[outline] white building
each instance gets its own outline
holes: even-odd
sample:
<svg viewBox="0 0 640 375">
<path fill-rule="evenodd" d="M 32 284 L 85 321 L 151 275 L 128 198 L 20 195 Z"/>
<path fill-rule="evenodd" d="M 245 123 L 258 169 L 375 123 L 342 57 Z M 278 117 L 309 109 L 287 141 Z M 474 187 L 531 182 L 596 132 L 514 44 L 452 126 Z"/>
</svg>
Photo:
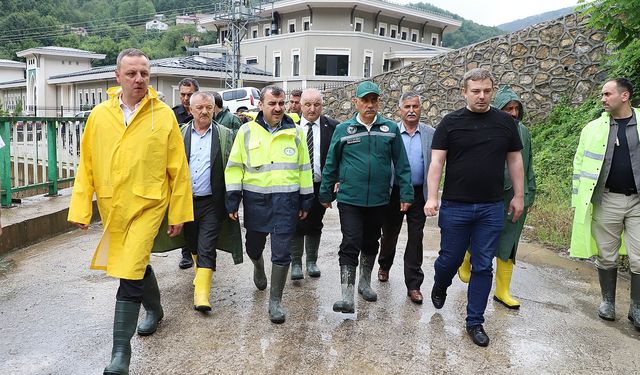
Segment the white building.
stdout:
<svg viewBox="0 0 640 375">
<path fill-rule="evenodd" d="M 145 27 L 147 31 L 152 30 L 166 31 L 169 27 L 168 24 L 164 23 L 157 19 L 148 22 L 146 22 Z"/>
<path fill-rule="evenodd" d="M 444 15 L 429 12 L 380 0 L 358 0 L 347 2 L 336 0 L 310 1 L 299 0 L 281 0 L 259 13 L 263 20 L 247 24 L 247 35 L 240 44 L 242 62 L 272 72 L 274 81 L 287 90 L 298 88 L 321 87 L 326 84 L 350 82 L 373 76 L 450 50 L 441 46 L 443 33 L 455 31 L 461 26 L 461 22 Z M 219 14 L 202 19 L 201 23 L 209 29 L 218 31 L 219 44 L 203 47 L 218 48 L 226 46 L 225 39 L 229 39 L 229 14 Z"/>
</svg>

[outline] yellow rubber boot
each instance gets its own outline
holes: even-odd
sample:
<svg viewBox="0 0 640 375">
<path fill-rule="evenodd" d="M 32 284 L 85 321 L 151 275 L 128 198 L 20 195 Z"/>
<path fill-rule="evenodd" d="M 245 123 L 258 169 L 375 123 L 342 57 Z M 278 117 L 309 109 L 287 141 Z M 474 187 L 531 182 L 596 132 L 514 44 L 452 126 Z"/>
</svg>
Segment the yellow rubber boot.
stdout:
<svg viewBox="0 0 640 375">
<path fill-rule="evenodd" d="M 458 275 L 460 280 L 465 283 L 469 283 L 470 278 L 471 274 L 470 251 L 466 251 L 464 259 L 462 264 L 458 269 Z"/>
<path fill-rule="evenodd" d="M 198 275 L 197 274 L 198 269 L 197 262 L 197 255 L 195 254 L 190 255 L 192 256 L 194 267 L 194 275 Z M 195 286 L 196 281 L 194 276 L 193 285 Z"/>
<path fill-rule="evenodd" d="M 509 309 L 520 309 L 520 303 L 512 297 L 509 290 L 513 269 L 513 262 L 511 259 L 504 261 L 499 258 L 496 258 L 497 262 L 496 277 L 496 284 L 494 300 L 501 303 Z"/>
<path fill-rule="evenodd" d="M 194 283 L 195 286 L 194 291 L 194 309 L 200 311 L 205 312 L 211 310 L 211 306 L 209 302 L 209 299 L 213 274 L 213 270 L 209 268 L 198 268 L 197 271 Z"/>
</svg>

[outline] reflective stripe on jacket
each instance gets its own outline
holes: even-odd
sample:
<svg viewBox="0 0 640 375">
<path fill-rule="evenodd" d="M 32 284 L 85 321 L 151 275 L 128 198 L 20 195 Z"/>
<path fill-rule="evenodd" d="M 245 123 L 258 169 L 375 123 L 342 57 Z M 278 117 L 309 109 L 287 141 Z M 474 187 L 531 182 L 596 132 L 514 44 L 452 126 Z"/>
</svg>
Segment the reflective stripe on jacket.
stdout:
<svg viewBox="0 0 640 375">
<path fill-rule="evenodd" d="M 601 117 L 587 124 L 582 130 L 578 147 L 574 159 L 573 165 L 572 188 L 571 206 L 575 208 L 572 231 L 570 251 L 570 256 L 581 258 L 588 258 L 599 253 L 591 234 L 591 227 L 593 208 L 592 199 L 604 162 L 610 128 L 610 115 L 605 111 Z M 640 110 L 634 109 L 636 117 L 640 116 Z M 619 254 L 626 254 L 623 244 Z"/>
<path fill-rule="evenodd" d="M 260 112 L 257 119 L 243 125 L 238 132 L 232 147 L 225 173 L 228 212 L 237 212 L 242 199 L 244 203 L 244 226 L 250 230 L 272 233 L 287 233 L 295 231 L 299 210 L 309 212 L 313 198 L 313 182 L 308 150 L 302 129 L 294 124 L 290 117 L 284 116 L 281 129 L 272 134 L 267 130 Z"/>
</svg>

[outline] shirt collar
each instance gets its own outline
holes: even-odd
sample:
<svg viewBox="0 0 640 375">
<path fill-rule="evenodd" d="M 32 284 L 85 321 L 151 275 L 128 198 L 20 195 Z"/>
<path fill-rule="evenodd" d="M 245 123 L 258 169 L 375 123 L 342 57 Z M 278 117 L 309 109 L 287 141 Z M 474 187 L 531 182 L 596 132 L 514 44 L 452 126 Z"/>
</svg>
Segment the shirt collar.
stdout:
<svg viewBox="0 0 640 375">
<path fill-rule="evenodd" d="M 306 127 L 307 124 L 311 122 L 304 117 L 301 117 L 300 125 L 303 127 Z M 313 122 L 315 126 L 319 126 L 320 117 L 317 120 Z"/>
<path fill-rule="evenodd" d="M 366 126 L 371 126 L 376 123 L 378 115 L 375 116 L 373 122 L 372 120 L 371 124 L 365 124 L 362 120 L 359 113 L 356 116 L 356 121 L 360 124 Z"/>
<path fill-rule="evenodd" d="M 404 125 L 403 121 L 398 122 L 399 126 L 400 133 L 405 133 L 409 134 Z M 420 125 L 419 123 L 414 134 L 416 133 L 420 133 Z"/>
<path fill-rule="evenodd" d="M 128 109 L 133 113 L 134 112 L 137 110 L 142 101 L 141 99 L 138 103 L 137 102 L 133 108 L 129 108 L 123 101 L 122 99 L 122 95 L 120 95 L 119 98 L 119 104 L 121 109 L 127 108 Z"/>
<path fill-rule="evenodd" d="M 627 126 L 630 126 L 637 125 L 637 121 L 635 112 L 632 108 L 632 115 L 629 121 L 628 120 Z M 610 117 L 610 124 L 611 126 L 615 124 L 616 126 L 617 124 L 617 120 L 612 117 Z"/>
</svg>

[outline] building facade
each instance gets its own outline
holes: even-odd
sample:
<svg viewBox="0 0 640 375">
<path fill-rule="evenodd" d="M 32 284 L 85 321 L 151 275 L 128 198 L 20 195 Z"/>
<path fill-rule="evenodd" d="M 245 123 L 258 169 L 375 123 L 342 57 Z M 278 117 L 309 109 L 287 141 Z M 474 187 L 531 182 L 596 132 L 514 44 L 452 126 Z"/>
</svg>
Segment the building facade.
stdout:
<svg viewBox="0 0 640 375">
<path fill-rule="evenodd" d="M 324 87 L 368 78 L 451 50 L 441 47 L 442 35 L 446 32 L 452 32 L 460 27 L 461 22 L 442 15 L 427 12 L 379 0 L 360 0 L 349 2 L 332 0 L 320 1 L 285 0 L 274 2 L 271 8 L 260 11 L 260 20 L 246 23 L 246 35 L 240 44 L 241 62 L 271 72 L 274 81 L 287 90 L 310 87 Z M 204 47 L 219 48 L 227 46 L 230 36 L 228 15 L 213 15 L 200 21 L 203 26 L 218 31 L 219 43 Z"/>
</svg>

